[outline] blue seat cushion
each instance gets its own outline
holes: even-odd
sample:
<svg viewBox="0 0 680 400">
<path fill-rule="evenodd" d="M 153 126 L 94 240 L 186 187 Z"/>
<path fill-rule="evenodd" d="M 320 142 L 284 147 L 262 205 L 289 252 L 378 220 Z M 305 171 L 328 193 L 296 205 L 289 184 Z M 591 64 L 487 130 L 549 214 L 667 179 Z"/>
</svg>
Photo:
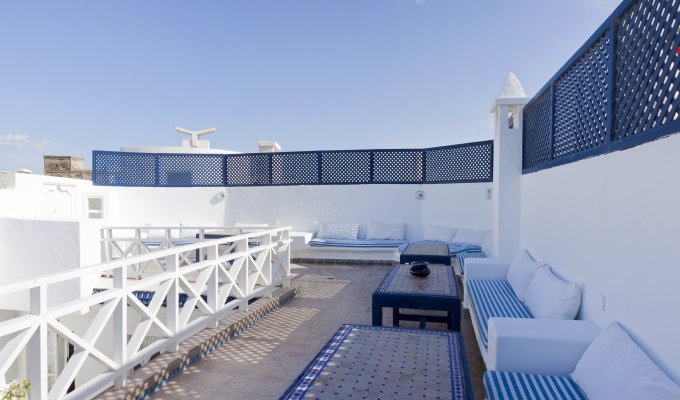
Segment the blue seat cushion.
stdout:
<svg viewBox="0 0 680 400">
<path fill-rule="evenodd" d="M 488 344 L 488 320 L 492 317 L 532 318 L 532 315 L 526 306 L 517 298 L 508 282 L 499 280 L 473 280 L 467 282 L 466 288 L 468 297 L 475 315 L 474 319 L 485 348 Z"/>
<path fill-rule="evenodd" d="M 408 241 L 394 240 L 379 240 L 357 239 L 352 240 L 338 239 L 333 239 L 315 238 L 309 241 L 309 246 L 316 247 L 342 247 L 365 248 L 398 248 L 404 244 L 408 244 Z"/>
<path fill-rule="evenodd" d="M 488 371 L 484 373 L 483 382 L 487 400 L 541 400 L 545 399 L 554 400 L 587 400 L 587 397 L 574 381 L 570 378 L 565 376 L 554 376 L 519 373 L 496 371 Z"/>
<path fill-rule="evenodd" d="M 465 260 L 467 259 L 474 258 L 486 258 L 485 252 L 481 251 L 464 251 L 466 252 L 461 252 L 457 254 L 456 255 L 458 262 L 460 270 L 461 275 L 464 275 L 465 264 Z"/>
</svg>

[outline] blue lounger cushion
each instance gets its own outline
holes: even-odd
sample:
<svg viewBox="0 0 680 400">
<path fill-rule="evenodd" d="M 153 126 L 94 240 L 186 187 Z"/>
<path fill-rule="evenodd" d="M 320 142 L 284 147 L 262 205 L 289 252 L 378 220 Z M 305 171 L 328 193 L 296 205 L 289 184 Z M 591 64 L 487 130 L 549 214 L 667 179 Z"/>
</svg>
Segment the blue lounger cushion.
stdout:
<svg viewBox="0 0 680 400">
<path fill-rule="evenodd" d="M 541 400 L 545 399 L 556 400 L 587 400 L 587 397 L 574 381 L 570 378 L 566 376 L 552 376 L 510 372 L 492 371 L 488 371 L 484 373 L 483 382 L 487 400 Z"/>
<path fill-rule="evenodd" d="M 529 310 L 516 296 L 507 281 L 495 280 L 473 280 L 467 282 L 466 288 L 470 300 L 471 306 L 476 316 L 474 319 L 485 348 L 488 344 L 488 322 L 490 317 L 532 318 L 534 318 Z"/>
<path fill-rule="evenodd" d="M 485 252 L 481 251 L 467 251 L 456 254 L 456 258 L 457 258 L 460 270 L 461 275 L 464 275 L 465 265 L 465 260 L 472 258 L 486 258 Z"/>
<path fill-rule="evenodd" d="M 403 245 L 408 243 L 408 241 L 397 240 L 357 239 L 352 240 L 342 239 L 333 239 L 315 238 L 309 241 L 309 246 L 316 247 L 339 247 L 362 248 L 398 248 Z"/>
<path fill-rule="evenodd" d="M 448 245 L 450 255 L 453 256 L 461 252 L 470 251 L 481 251 L 481 247 L 477 245 L 473 244 L 463 243 L 447 243 Z M 401 254 L 405 250 L 409 243 L 410 242 L 405 242 L 404 244 L 400 245 L 398 250 Z M 443 243 L 440 241 L 428 240 L 425 240 L 414 243 Z"/>
</svg>

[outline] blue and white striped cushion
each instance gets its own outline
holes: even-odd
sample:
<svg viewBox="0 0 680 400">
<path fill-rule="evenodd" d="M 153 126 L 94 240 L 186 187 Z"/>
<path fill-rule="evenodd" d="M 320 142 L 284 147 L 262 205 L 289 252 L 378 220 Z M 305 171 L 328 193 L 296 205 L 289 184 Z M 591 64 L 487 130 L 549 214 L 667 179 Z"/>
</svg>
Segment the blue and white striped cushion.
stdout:
<svg viewBox="0 0 680 400">
<path fill-rule="evenodd" d="M 483 383 L 485 390 L 487 400 L 583 400 L 587 400 L 587 397 L 571 378 L 564 376 L 553 376 L 518 373 L 494 371 L 488 371 L 484 373 Z"/>
<path fill-rule="evenodd" d="M 456 254 L 460 270 L 461 275 L 464 275 L 465 264 L 465 260 L 471 258 L 486 258 L 485 252 L 481 251 L 467 251 L 460 253 Z"/>
<path fill-rule="evenodd" d="M 466 288 L 471 305 L 476 317 L 475 321 L 485 348 L 488 344 L 488 320 L 492 317 L 532 318 L 532 315 L 528 309 L 516 296 L 507 281 L 495 280 L 473 280 L 467 282 Z"/>
<path fill-rule="evenodd" d="M 407 241 L 393 240 L 378 240 L 358 239 L 352 240 L 334 239 L 315 238 L 309 241 L 309 246 L 316 247 L 341 247 L 364 248 L 397 248 L 408 243 Z"/>
</svg>

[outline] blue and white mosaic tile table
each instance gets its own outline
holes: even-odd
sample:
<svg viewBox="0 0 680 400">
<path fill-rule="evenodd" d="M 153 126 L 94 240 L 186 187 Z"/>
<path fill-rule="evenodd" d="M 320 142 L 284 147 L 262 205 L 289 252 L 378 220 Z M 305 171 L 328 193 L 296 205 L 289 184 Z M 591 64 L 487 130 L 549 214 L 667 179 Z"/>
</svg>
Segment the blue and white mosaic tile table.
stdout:
<svg viewBox="0 0 680 400">
<path fill-rule="evenodd" d="M 280 398 L 288 400 L 315 399 L 473 399 L 462 334 L 455 332 L 421 330 L 387 327 L 376 327 L 356 325 L 343 325 L 309 365 Z"/>
<path fill-rule="evenodd" d="M 417 261 L 422 261 L 437 264 L 451 265 L 451 257 L 448 244 L 443 242 L 417 242 L 408 244 L 408 245 L 400 255 L 400 263 L 403 264 L 409 263 Z"/>
<path fill-rule="evenodd" d="M 420 321 L 420 327 L 424 328 L 426 322 L 446 322 L 449 330 L 460 331 L 461 307 L 461 300 L 453 269 L 449 266 L 440 264 L 429 264 L 431 274 L 424 278 L 414 277 L 409 273 L 410 264 L 401 264 L 392 268 L 372 295 L 372 325 L 377 326 L 382 325 L 382 317 L 383 307 L 389 307 L 393 309 L 393 326 L 399 326 L 399 320 L 405 320 Z M 447 315 L 443 316 L 405 314 L 400 312 L 400 308 L 424 310 L 446 311 Z"/>
</svg>

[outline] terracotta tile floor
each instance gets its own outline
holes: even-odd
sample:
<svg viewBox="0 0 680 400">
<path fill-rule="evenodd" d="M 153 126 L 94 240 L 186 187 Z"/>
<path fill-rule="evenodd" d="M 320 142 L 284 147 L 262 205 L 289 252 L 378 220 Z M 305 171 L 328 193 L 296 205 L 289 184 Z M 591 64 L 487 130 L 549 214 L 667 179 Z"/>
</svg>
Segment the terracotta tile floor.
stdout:
<svg viewBox="0 0 680 400">
<path fill-rule="evenodd" d="M 305 367 L 337 329 L 344 323 L 371 324 L 371 294 L 390 267 L 386 266 L 308 266 L 294 265 L 291 270 L 302 283 L 300 295 L 279 310 L 262 319 L 236 338 L 226 343 L 203 359 L 190 367 L 152 396 L 153 399 L 275 399 L 282 393 Z M 484 399 L 481 383 L 483 364 L 475 340 L 468 312 L 464 311 L 462 322 L 462 329 L 468 354 L 468 360 L 475 398 Z M 445 329 L 445 324 L 428 324 L 429 329 Z M 385 324 L 391 324 L 391 313 L 385 312 Z M 417 322 L 402 322 L 401 326 L 416 326 Z"/>
</svg>

